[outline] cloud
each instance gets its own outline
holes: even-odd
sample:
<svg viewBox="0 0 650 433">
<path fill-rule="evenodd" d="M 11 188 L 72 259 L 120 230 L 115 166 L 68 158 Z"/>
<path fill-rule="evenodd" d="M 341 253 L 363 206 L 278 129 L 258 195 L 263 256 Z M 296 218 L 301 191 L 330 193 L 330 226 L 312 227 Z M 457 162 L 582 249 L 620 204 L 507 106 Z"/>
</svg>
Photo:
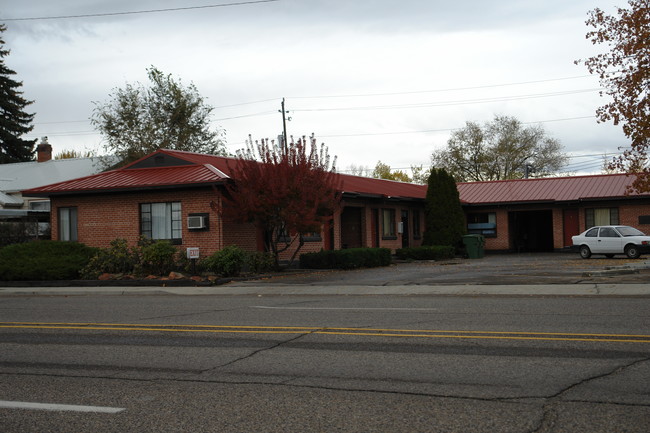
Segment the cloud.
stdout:
<svg viewBox="0 0 650 433">
<path fill-rule="evenodd" d="M 90 134 L 90 124 L 45 122 L 75 122 L 89 118 L 93 101 L 105 101 L 111 90 L 128 82 L 147 82 L 145 68 L 153 65 L 186 83 L 193 82 L 213 106 L 235 105 L 214 110 L 215 123 L 226 128 L 231 151 L 241 146 L 249 133 L 256 137 L 275 137 L 280 131 L 279 100 L 285 96 L 293 118 L 288 126 L 294 135 L 317 133 L 339 157 L 339 167 L 351 164 L 374 166 L 378 158 L 396 168 L 425 163 L 434 147 L 444 146 L 450 129 L 461 127 L 469 120 L 484 122 L 496 113 L 515 116 L 524 122 L 589 116 L 602 101 L 594 93 L 506 100 L 510 96 L 550 93 L 597 87 L 595 79 L 560 80 L 509 86 L 488 86 L 587 75 L 585 70 L 572 64 L 573 60 L 590 54 L 594 48 L 584 39 L 586 12 L 596 6 L 595 0 L 559 1 L 484 1 L 286 0 L 272 3 L 223 8 L 65 20 L 10 22 L 4 38 L 12 52 L 6 61 L 24 83 L 25 97 L 35 100 L 36 121 L 35 136 L 52 134 L 50 141 L 65 148 L 99 146 L 99 136 Z M 216 0 L 110 1 L 75 0 L 47 1 L 18 2 L 2 15 L 16 17 L 100 13 L 217 4 Z M 599 149 L 621 146 L 619 128 L 602 129 L 593 121 L 548 123 L 547 130 L 571 151 L 588 151 L 590 142 Z M 344 108 L 402 105 L 421 104 L 418 108 L 398 108 L 350 110 Z M 461 102 L 493 98 L 493 102 Z M 342 98 L 334 96 L 381 94 Z M 238 105 L 261 100 L 266 102 Z"/>
</svg>

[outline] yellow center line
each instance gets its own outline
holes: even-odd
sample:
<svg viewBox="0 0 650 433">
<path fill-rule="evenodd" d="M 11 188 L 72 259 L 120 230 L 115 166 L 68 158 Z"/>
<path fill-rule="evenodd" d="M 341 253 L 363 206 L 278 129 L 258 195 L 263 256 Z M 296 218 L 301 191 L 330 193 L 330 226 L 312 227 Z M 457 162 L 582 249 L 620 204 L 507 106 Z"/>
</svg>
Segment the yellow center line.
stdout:
<svg viewBox="0 0 650 433">
<path fill-rule="evenodd" d="M 374 328 L 316 327 L 281 326 L 223 325 L 185 325 L 101 323 L 31 322 L 0 322 L 0 328 L 29 329 L 63 329 L 86 330 L 164 332 L 205 333 L 227 333 L 266 334 L 297 334 L 304 333 L 351 336 L 367 336 L 413 338 L 489 339 L 510 340 L 576 341 L 585 342 L 607 342 L 650 343 L 650 335 L 628 334 L 567 333 L 551 332 L 505 331 L 437 330 Z"/>
</svg>

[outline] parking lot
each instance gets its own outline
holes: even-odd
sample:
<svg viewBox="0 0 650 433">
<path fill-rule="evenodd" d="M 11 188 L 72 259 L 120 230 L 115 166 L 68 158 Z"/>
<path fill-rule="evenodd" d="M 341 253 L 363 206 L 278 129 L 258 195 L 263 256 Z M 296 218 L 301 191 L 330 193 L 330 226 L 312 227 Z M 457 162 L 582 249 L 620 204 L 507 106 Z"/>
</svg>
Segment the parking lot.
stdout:
<svg viewBox="0 0 650 433">
<path fill-rule="evenodd" d="M 594 256 L 589 259 L 583 259 L 576 253 L 537 253 L 515 254 L 488 254 L 483 259 L 456 259 L 441 261 L 399 262 L 387 267 L 346 271 L 323 271 L 280 276 L 259 281 L 264 284 L 303 284 L 326 285 L 342 284 L 351 285 L 411 285 L 474 284 L 498 285 L 511 284 L 569 284 L 592 283 L 650 283 L 650 261 L 643 257 L 635 260 L 620 256 L 610 259 L 600 256 Z"/>
</svg>

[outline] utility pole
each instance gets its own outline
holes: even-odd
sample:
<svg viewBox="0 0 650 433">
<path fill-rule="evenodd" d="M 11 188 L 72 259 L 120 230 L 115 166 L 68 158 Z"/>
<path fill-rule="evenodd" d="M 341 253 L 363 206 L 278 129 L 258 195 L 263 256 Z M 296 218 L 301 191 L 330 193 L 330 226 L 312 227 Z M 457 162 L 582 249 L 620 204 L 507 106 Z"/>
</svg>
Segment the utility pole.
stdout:
<svg viewBox="0 0 650 433">
<path fill-rule="evenodd" d="M 283 124 L 283 150 L 286 155 L 288 151 L 288 140 L 286 122 L 286 117 L 285 104 L 285 100 L 283 97 L 281 104 L 281 109 Z"/>
<path fill-rule="evenodd" d="M 530 174 L 535 172 L 535 170 L 533 166 L 527 163 L 526 163 L 524 167 L 524 179 L 528 179 L 530 175 Z"/>
</svg>

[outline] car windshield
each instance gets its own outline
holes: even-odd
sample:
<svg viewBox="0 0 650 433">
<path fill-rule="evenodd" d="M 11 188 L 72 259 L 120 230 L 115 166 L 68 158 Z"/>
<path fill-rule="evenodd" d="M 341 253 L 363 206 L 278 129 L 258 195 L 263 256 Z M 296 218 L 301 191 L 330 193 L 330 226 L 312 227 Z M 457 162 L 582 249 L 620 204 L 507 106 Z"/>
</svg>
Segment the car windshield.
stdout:
<svg viewBox="0 0 650 433">
<path fill-rule="evenodd" d="M 621 235 L 626 237 L 629 236 L 644 236 L 644 233 L 632 227 L 626 226 L 620 226 L 616 227 L 618 231 Z"/>
</svg>

